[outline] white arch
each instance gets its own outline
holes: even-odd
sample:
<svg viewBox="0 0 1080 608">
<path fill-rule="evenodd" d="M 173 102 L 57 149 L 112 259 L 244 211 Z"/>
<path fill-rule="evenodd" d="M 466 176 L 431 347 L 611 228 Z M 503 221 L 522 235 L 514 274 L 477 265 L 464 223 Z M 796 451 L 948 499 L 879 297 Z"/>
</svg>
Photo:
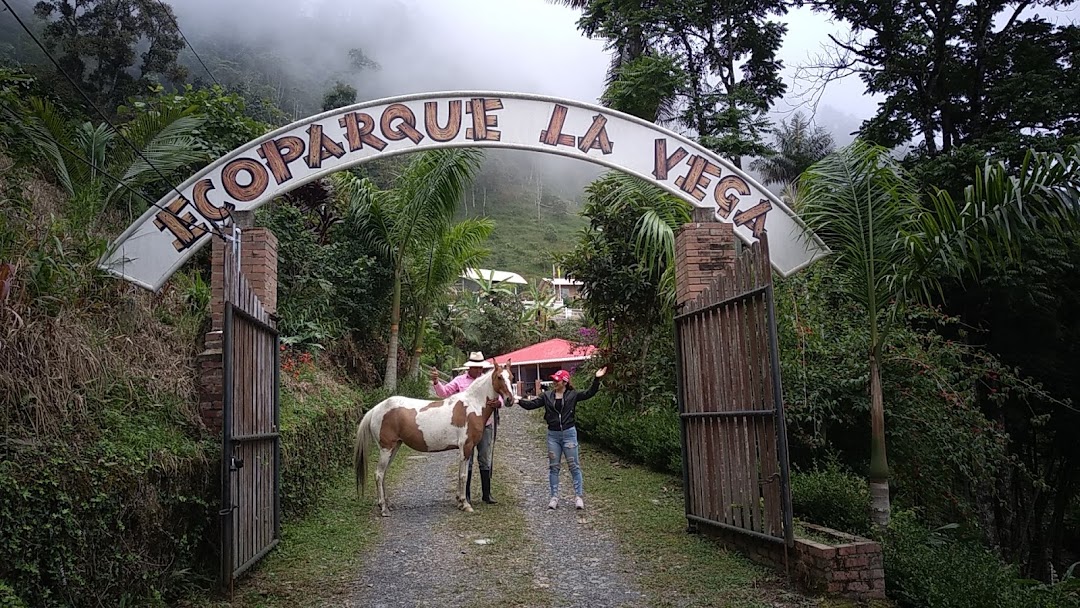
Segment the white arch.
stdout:
<svg viewBox="0 0 1080 608">
<path fill-rule="evenodd" d="M 490 92 L 440 92 L 381 99 L 330 111 L 295 122 L 238 148 L 186 180 L 176 191 L 166 194 L 112 243 L 99 265 L 108 272 L 156 292 L 210 237 L 210 222 L 226 221 L 225 206 L 249 211 L 310 181 L 372 159 L 440 147 L 510 148 L 562 155 L 617 169 L 653 183 L 699 207 L 711 208 L 718 220 L 733 223 L 740 238 L 750 244 L 763 229 L 768 231 L 772 266 L 784 277 L 828 253 L 818 238 L 803 238 L 805 228 L 792 211 L 778 198 L 725 159 L 678 134 L 638 118 L 590 104 L 529 94 Z"/>
</svg>

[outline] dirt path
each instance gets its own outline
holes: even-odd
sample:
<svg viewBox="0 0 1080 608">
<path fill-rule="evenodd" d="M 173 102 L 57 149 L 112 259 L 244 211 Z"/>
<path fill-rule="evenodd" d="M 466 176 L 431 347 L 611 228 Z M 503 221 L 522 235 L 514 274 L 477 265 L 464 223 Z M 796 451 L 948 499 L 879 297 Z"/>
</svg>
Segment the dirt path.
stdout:
<svg viewBox="0 0 1080 608">
<path fill-rule="evenodd" d="M 494 454 L 493 493 L 500 503 L 496 505 L 475 504 L 476 512 L 469 515 L 452 508 L 454 453 L 432 454 L 402 453 L 403 457 L 416 459 L 400 479 L 388 479 L 392 517 L 380 520 L 381 535 L 346 597 L 331 605 L 379 608 L 467 606 L 574 606 L 611 607 L 647 605 L 633 584 L 628 561 L 620 557 L 616 541 L 610 533 L 590 519 L 590 511 L 578 512 L 573 509 L 573 488 L 564 464 L 560 508 L 554 511 L 547 510 L 548 492 L 546 450 L 537 419 L 515 407 L 504 411 Z M 474 497 L 479 504 L 479 475 L 474 480 Z M 588 499 L 588 470 L 585 475 Z"/>
</svg>

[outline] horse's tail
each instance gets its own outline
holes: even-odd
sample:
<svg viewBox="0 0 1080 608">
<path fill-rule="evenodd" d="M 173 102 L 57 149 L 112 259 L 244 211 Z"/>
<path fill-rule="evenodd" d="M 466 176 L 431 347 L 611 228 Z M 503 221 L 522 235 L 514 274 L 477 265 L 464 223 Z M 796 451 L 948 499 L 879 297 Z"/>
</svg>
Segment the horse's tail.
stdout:
<svg viewBox="0 0 1080 608">
<path fill-rule="evenodd" d="M 365 413 L 358 427 L 355 443 L 354 465 L 355 469 L 358 498 L 363 495 L 366 486 L 367 470 L 367 460 L 368 444 L 371 438 L 371 419 L 375 408 L 373 408 Z"/>
</svg>

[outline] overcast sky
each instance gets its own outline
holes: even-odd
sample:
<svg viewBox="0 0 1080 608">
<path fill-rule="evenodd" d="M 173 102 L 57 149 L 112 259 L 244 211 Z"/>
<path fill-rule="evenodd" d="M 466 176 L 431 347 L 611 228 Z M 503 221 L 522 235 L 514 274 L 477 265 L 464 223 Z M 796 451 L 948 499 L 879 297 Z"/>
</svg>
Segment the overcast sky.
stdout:
<svg viewBox="0 0 1080 608">
<path fill-rule="evenodd" d="M 322 50 L 343 58 L 349 44 L 358 46 L 381 64 L 382 70 L 364 74 L 358 88 L 369 97 L 444 90 L 479 89 L 540 93 L 596 103 L 600 94 L 609 60 L 602 40 L 588 40 L 575 28 L 579 12 L 544 0 L 220 0 L 172 0 L 183 28 L 203 35 L 277 37 L 283 46 L 304 45 L 295 55 L 306 57 L 297 69 L 319 69 L 311 55 Z M 788 15 L 789 29 L 781 53 L 790 94 L 773 109 L 776 118 L 785 117 L 807 100 L 805 83 L 794 82 L 795 68 L 817 52 L 829 33 L 840 29 L 822 16 L 802 8 Z M 853 78 L 831 84 L 822 95 L 817 114 L 818 122 L 833 129 L 839 141 L 874 112 L 876 101 L 863 95 L 861 82 Z M 298 16 L 317 17 L 328 29 L 320 40 L 289 39 L 289 26 Z M 344 22 L 350 26 L 347 32 L 339 31 Z"/>
</svg>

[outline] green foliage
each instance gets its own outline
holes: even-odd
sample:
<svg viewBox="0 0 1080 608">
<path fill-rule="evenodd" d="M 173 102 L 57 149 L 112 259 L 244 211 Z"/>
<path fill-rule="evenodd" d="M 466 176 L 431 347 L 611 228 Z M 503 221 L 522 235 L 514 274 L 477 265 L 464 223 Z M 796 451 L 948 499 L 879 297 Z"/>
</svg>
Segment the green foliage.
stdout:
<svg viewBox="0 0 1080 608">
<path fill-rule="evenodd" d="M 169 106 L 165 104 L 144 105 L 117 131 L 105 123 L 94 125 L 71 118 L 64 110 L 46 99 L 31 97 L 20 109 L 0 108 L 0 113 L 18 124 L 21 142 L 33 147 L 37 153 L 50 167 L 56 179 L 71 197 L 69 203 L 77 225 L 91 225 L 101 219 L 102 212 L 120 208 L 120 203 L 126 203 L 129 216 L 149 206 L 144 200 L 156 200 L 166 177 L 206 158 L 205 153 L 196 150 L 193 131 L 202 125 L 206 119 L 190 107 Z M 123 134 L 141 153 L 141 157 L 122 138 Z M 144 189 L 145 199 L 130 194 Z M 114 179 L 102 176 L 103 170 Z M 126 187 L 116 183 L 118 178 Z"/>
<path fill-rule="evenodd" d="M 312 229 L 312 214 L 289 202 L 280 202 L 260 212 L 259 222 L 272 230 L 278 239 L 278 309 L 281 320 L 279 328 L 288 344 L 328 346 L 331 341 L 350 333 L 360 341 L 367 340 L 381 328 L 390 294 L 390 272 L 348 225 L 338 223 L 328 232 L 328 242 L 320 243 L 318 232 Z"/>
<path fill-rule="evenodd" d="M 323 97 L 322 108 L 324 112 L 351 105 L 356 103 L 357 93 L 355 88 L 337 80 L 334 85 Z"/>
<path fill-rule="evenodd" d="M 825 467 L 804 472 L 791 471 L 792 508 L 796 515 L 811 522 L 838 530 L 858 534 L 867 534 L 871 529 L 869 517 L 870 497 L 865 479 L 844 470 L 835 462 L 828 462 Z"/>
<path fill-rule="evenodd" d="M 159 84 L 146 94 L 128 100 L 128 104 L 119 106 L 116 112 L 122 117 L 130 115 L 135 116 L 151 111 L 192 113 L 203 117 L 203 122 L 191 131 L 192 148 L 200 153 L 203 159 L 216 159 L 271 131 L 270 125 L 251 116 L 244 98 L 238 94 L 224 89 L 218 85 L 196 88 L 189 84 L 179 91 L 168 92 Z M 201 166 L 190 166 L 183 170 L 193 172 Z"/>
<path fill-rule="evenodd" d="M 582 282 L 585 309 L 593 319 L 616 319 L 620 328 L 651 327 L 669 316 L 674 299 L 674 229 L 689 220 L 689 210 L 685 202 L 662 192 L 659 188 L 623 174 L 608 173 L 587 187 L 588 201 L 582 214 L 590 220 L 590 227 L 580 233 L 578 247 L 560 259 L 567 275 Z"/>
<path fill-rule="evenodd" d="M 23 600 L 15 594 L 14 590 L 6 583 L 0 580 L 0 608 L 29 608 Z"/>
<path fill-rule="evenodd" d="M 614 391 L 610 385 L 605 385 L 600 394 L 579 406 L 576 413 L 576 421 L 583 438 L 609 449 L 627 458 L 657 470 L 677 474 L 682 473 L 681 434 L 677 410 L 670 407 L 654 407 L 641 410 L 629 406 L 609 394 Z"/>
<path fill-rule="evenodd" d="M 882 350 L 882 378 L 894 490 L 900 504 L 923 507 L 930 521 L 942 523 L 975 517 L 982 496 L 992 488 L 997 471 L 1006 461 L 1006 437 L 980 406 L 988 378 L 997 377 L 1012 395 L 1035 396 L 1026 382 L 986 353 L 946 339 L 938 332 L 952 329 L 955 321 L 927 309 L 915 308 L 895 326 Z M 861 307 L 843 296 L 837 284 L 844 279 L 826 262 L 776 283 L 777 318 L 787 422 L 793 462 L 829 461 L 833 457 L 857 472 L 865 472 L 869 458 L 869 371 L 865 353 L 869 343 Z"/>
<path fill-rule="evenodd" d="M 774 153 L 752 162 L 749 168 L 760 173 L 765 185 L 778 184 L 786 185 L 795 182 L 805 170 L 832 152 L 834 148 L 833 138 L 829 131 L 822 127 L 812 127 L 810 119 L 797 111 L 792 117 L 790 122 L 782 120 L 779 127 L 773 132 L 776 149 Z"/>
<path fill-rule="evenodd" d="M 703 145 L 739 163 L 742 155 L 760 155 L 769 149 L 761 142 L 768 129 L 767 110 L 787 89 L 780 76 L 782 64 L 776 57 L 787 27 L 776 18 L 785 14 L 788 6 L 779 0 L 710 2 L 698 1 L 618 2 L 607 0 L 589 0 L 571 3 L 584 11 L 578 25 L 587 36 L 605 38 L 614 54 L 606 100 L 622 103 L 635 112 L 661 114 L 677 108 L 677 121 L 695 134 Z M 686 75 L 686 86 L 679 86 L 680 73 Z M 651 74 L 656 80 L 646 81 Z M 656 55 L 657 60 L 644 59 Z"/>
<path fill-rule="evenodd" d="M 619 67 L 614 78 L 603 92 L 601 100 L 606 106 L 651 122 L 664 122 L 674 117 L 676 96 L 686 88 L 687 78 L 685 70 L 673 57 L 662 55 L 643 55 Z"/>
<path fill-rule="evenodd" d="M 850 34 L 833 42 L 817 75 L 823 79 L 854 73 L 861 77 L 868 93 L 884 96 L 876 115 L 861 126 L 863 136 L 890 149 L 918 137 L 920 148 L 932 156 L 969 143 L 983 150 L 992 150 L 1005 140 L 1015 140 L 1021 132 L 1075 136 L 1077 116 L 1076 51 L 1080 30 L 1073 24 L 1055 24 L 1043 16 L 1058 4 L 1053 0 L 1041 0 L 1024 4 L 1025 11 L 1007 3 L 948 3 L 947 9 L 925 0 L 854 2 L 847 0 L 832 0 L 814 5 L 816 9 L 852 25 Z M 985 27 L 992 22 L 1001 27 Z"/>
<path fill-rule="evenodd" d="M 213 495 L 214 479 L 206 450 L 182 460 L 160 460 L 116 451 L 104 445 L 75 449 L 66 442 L 42 441 L 35 444 L 6 442 L 0 446 L 0 575 L 23 600 L 34 606 L 86 606 L 136 602 L 143 605 L 163 605 L 169 599 L 187 593 L 202 577 L 211 576 L 213 566 L 207 541 L 216 521 L 217 506 L 208 503 L 206 497 Z"/>
<path fill-rule="evenodd" d="M 1000 606 L 1004 608 L 1063 608 L 1080 606 L 1080 581 L 1073 578 L 1051 585 L 1018 578 L 1015 568 L 1003 565 L 993 554 L 976 544 L 957 538 L 948 531 L 956 526 L 945 526 L 933 531 L 921 523 L 912 512 L 903 511 L 894 514 L 883 540 L 887 588 L 891 597 L 904 607 L 953 608 L 973 608 L 985 606 Z"/>
<path fill-rule="evenodd" d="M 95 102 L 107 112 L 128 97 L 162 79 L 180 83 L 187 78 L 187 70 L 177 63 L 177 57 L 184 44 L 171 6 L 163 2 L 117 2 L 113 0 L 42 0 L 35 5 L 34 14 L 46 21 L 44 36 L 46 44 L 56 52 L 61 66 Z"/>
</svg>

